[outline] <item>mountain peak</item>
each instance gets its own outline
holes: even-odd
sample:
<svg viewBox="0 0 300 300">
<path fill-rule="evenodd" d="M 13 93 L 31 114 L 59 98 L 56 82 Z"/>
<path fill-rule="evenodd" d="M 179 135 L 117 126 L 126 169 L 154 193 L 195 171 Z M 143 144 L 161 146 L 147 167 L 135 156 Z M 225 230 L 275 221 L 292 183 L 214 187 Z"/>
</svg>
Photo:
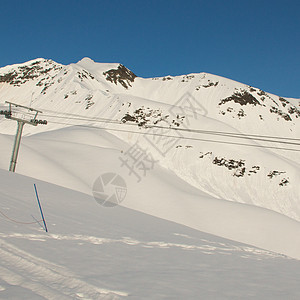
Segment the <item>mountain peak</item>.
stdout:
<svg viewBox="0 0 300 300">
<path fill-rule="evenodd" d="M 98 73 L 102 75 L 103 72 L 113 69 L 117 69 L 120 64 L 118 63 L 99 63 L 87 57 L 85 57 L 83 58 L 74 65 L 76 65 L 90 72 L 94 73 Z"/>
<path fill-rule="evenodd" d="M 81 68 L 89 70 L 89 71 L 94 70 L 99 68 L 99 65 L 101 65 L 101 63 L 96 63 L 95 61 L 88 57 L 85 57 L 83 58 L 76 63 L 74 64 L 80 66 Z"/>
<path fill-rule="evenodd" d="M 95 64 L 95 61 L 88 57 L 86 57 L 82 58 L 80 61 L 79 60 L 77 64 L 79 64 L 83 66 L 84 65 L 89 65 L 93 64 L 91 65 Z"/>
</svg>

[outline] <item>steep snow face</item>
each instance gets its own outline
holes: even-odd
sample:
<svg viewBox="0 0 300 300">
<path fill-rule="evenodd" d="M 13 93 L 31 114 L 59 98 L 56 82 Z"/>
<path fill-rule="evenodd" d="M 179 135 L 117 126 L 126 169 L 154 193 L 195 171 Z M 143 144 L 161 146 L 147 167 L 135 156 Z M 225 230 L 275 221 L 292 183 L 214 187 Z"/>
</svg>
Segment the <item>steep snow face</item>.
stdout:
<svg viewBox="0 0 300 300">
<path fill-rule="evenodd" d="M 299 104 L 295 104 L 291 101 L 265 92 L 259 89 L 224 78 L 210 74 L 204 73 L 173 77 L 169 76 L 168 77 L 148 79 L 138 79 L 134 86 L 132 93 L 138 96 L 151 99 L 160 102 L 168 103 L 172 105 L 176 104 L 179 99 L 184 98 L 188 94 L 190 98 L 194 99 L 202 108 L 201 114 L 217 119 L 238 129 L 248 133 L 276 135 L 280 132 L 284 132 L 285 135 L 292 136 L 296 136 L 296 124 L 300 115 Z"/>
<path fill-rule="evenodd" d="M 115 93 L 119 93 L 131 86 L 136 76 L 124 66 L 120 64 L 102 64 L 93 62 L 91 59 L 85 58 L 75 64 L 71 64 L 67 66 L 63 66 L 50 60 L 39 59 L 22 64 L 5 67 L 0 69 L 0 92 L 2 101 L 9 101 L 24 105 L 53 110 L 58 112 L 77 113 L 92 116 L 98 115 L 98 111 L 93 113 L 90 109 L 88 114 L 84 112 L 92 106 L 98 101 L 109 98 Z"/>
<path fill-rule="evenodd" d="M 257 88 L 252 87 L 218 76 L 206 73 L 193 74 L 174 77 L 170 76 L 146 79 L 139 78 L 133 73 L 121 64 L 106 64 L 96 63 L 87 57 L 75 64 L 63 66 L 50 60 L 39 59 L 19 65 L 8 66 L 0 69 L 0 88 L 2 101 L 14 101 L 20 104 L 32 105 L 39 108 L 59 109 L 63 112 L 83 114 L 90 116 L 99 116 L 99 103 L 114 97 L 119 93 L 119 101 L 122 105 L 125 100 L 141 98 L 157 102 L 158 106 L 167 105 L 183 107 L 188 105 L 188 100 L 197 103 L 194 113 L 207 116 L 225 123 L 245 133 L 273 135 L 281 135 L 285 137 L 297 137 L 297 125 L 300 113 L 299 108 L 299 99 L 285 99 L 265 92 Z"/>
<path fill-rule="evenodd" d="M 299 99 L 286 99 L 247 85 L 207 73 L 192 74 L 180 76 L 143 79 L 138 77 L 121 64 L 97 64 L 87 57 L 77 63 L 64 66 L 50 60 L 38 59 L 24 64 L 10 66 L 0 69 L 0 98 L 4 107 L 4 100 L 34 107 L 43 111 L 41 118 L 49 120 L 47 126 L 25 126 L 24 131 L 25 136 L 66 127 L 80 125 L 101 127 L 103 131 L 112 133 L 128 145 L 138 145 L 149 152 L 159 165 L 171 170 L 183 180 L 200 190 L 214 197 L 265 207 L 300 221 L 299 157 L 298 152 L 279 149 L 284 148 L 299 150 L 299 119 Z M 0 132 L 6 134 L 14 134 L 16 123 L 1 117 Z M 84 136 L 77 136 L 77 144 L 87 143 Z M 23 168 L 20 161 L 18 168 L 24 174 L 29 174 L 28 168 Z M 36 167 L 35 177 L 44 172 Z M 7 159 L 0 164 L 5 168 Z M 199 132 L 189 132 L 194 128 Z M 124 153 L 129 149 L 123 148 Z"/>
</svg>

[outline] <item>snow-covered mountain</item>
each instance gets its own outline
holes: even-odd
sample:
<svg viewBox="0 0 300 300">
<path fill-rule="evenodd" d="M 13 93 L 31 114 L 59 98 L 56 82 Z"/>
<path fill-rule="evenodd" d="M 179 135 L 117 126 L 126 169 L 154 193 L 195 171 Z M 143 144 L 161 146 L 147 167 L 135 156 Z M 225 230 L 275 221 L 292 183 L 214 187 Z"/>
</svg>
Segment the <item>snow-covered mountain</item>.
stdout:
<svg viewBox="0 0 300 300">
<path fill-rule="evenodd" d="M 161 166 L 171 170 L 182 179 L 202 191 L 217 198 L 260 206 L 279 212 L 300 221 L 299 183 L 299 152 L 280 149 L 299 150 L 299 99 L 289 99 L 270 94 L 259 89 L 224 78 L 206 73 L 192 74 L 174 77 L 170 76 L 159 78 L 140 78 L 121 64 L 108 64 L 96 63 L 87 57 L 77 63 L 64 66 L 51 60 L 38 59 L 19 65 L 8 66 L 0 69 L 0 99 L 2 106 L 8 101 L 29 106 L 44 111 L 40 117 L 48 120 L 48 126 L 25 126 L 25 136 L 75 125 L 84 125 L 104 128 L 131 146 L 137 143 L 141 148 L 146 149 Z M 0 125 L 1 132 L 5 134 L 15 134 L 16 123 L 2 118 Z M 18 172 L 37 177 L 39 172 L 31 173 L 22 169 L 23 160 L 18 162 Z M 6 170 L 9 158 L 1 161 L 1 167 Z M 77 188 L 70 183 L 67 187 Z"/>
<path fill-rule="evenodd" d="M 21 64 L 0 68 L 0 169 L 0 234 L 2 249 L 0 253 L 0 295 L 20 295 L 11 286 L 16 285 L 28 299 L 43 297 L 49 299 L 64 297 L 68 298 L 113 299 L 128 297 L 135 299 L 184 298 L 198 298 L 199 288 L 205 297 L 239 299 L 254 296 L 280 299 L 283 290 L 290 289 L 292 297 L 298 298 L 297 281 L 284 274 L 276 274 L 276 281 L 267 279 L 274 275 L 271 266 L 283 266 L 289 272 L 296 274 L 295 262 L 282 255 L 300 259 L 300 200 L 299 111 L 300 99 L 283 98 L 250 86 L 215 75 L 204 73 L 146 79 L 138 77 L 123 65 L 96 63 L 87 57 L 77 63 L 65 66 L 50 60 L 38 59 Z M 48 123 L 36 126 L 25 124 L 16 171 L 32 179 L 2 170 L 8 170 L 17 123 L 11 117 L 18 117 L 31 122 L 34 116 L 31 110 L 13 106 L 10 115 L 6 101 L 39 110 L 38 119 Z M 33 209 L 30 205 L 33 182 L 41 188 L 46 212 L 50 219 L 50 234 L 43 233 L 36 223 L 25 226 L 12 221 L 27 222 Z M 255 268 L 245 280 L 234 281 L 249 263 Z M 204 281 L 210 276 L 220 279 L 220 288 L 214 288 L 210 281 Z M 122 207 L 111 209 L 102 207 L 96 204 L 112 205 L 120 201 Z M 183 255 L 187 260 L 178 269 L 173 265 Z M 194 275 L 201 266 L 203 272 L 201 284 Z M 112 272 L 107 269 L 113 262 L 110 252 L 117 256 Z M 229 271 L 232 275 L 233 285 L 225 280 Z M 165 279 L 157 275 L 172 268 Z M 64 248 L 73 253 L 69 258 L 62 254 Z M 194 254 L 181 253 L 182 249 L 194 249 Z M 230 253 L 234 260 L 224 259 L 224 253 Z M 55 184 L 75 191 L 69 191 L 47 184 Z M 158 257 L 168 258 L 162 267 Z M 189 282 L 179 287 L 182 276 Z M 104 264 L 106 269 L 103 274 L 97 270 Z M 135 257 L 151 258 L 147 263 Z M 207 255 L 212 255 L 213 259 L 207 265 Z M 253 258 L 264 261 L 253 265 Z M 84 255 L 88 257 L 81 262 L 76 261 Z M 133 277 L 129 280 L 125 275 L 128 271 Z M 106 245 L 97 250 L 93 245 Z M 118 244 L 115 252 L 110 244 Z M 12 263 L 19 256 L 18 266 Z M 133 268 L 143 264 L 143 270 Z M 254 293 L 248 284 L 256 286 Z M 169 289 L 176 286 L 172 293 L 162 287 Z M 218 269 L 212 261 L 219 261 Z M 38 247 L 35 241 L 44 241 Z M 157 249 L 166 248 L 166 254 Z M 145 275 L 146 270 L 155 276 Z M 33 213 L 34 221 L 39 218 Z M 82 271 L 86 266 L 90 271 Z M 130 251 L 138 255 L 129 255 Z"/>
</svg>

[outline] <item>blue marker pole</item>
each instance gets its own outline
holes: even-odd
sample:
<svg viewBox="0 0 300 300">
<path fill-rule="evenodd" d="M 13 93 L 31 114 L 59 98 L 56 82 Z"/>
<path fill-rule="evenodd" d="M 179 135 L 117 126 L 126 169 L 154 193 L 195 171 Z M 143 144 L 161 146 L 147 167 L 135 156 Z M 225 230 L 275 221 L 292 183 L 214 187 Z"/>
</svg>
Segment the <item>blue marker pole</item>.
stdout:
<svg viewBox="0 0 300 300">
<path fill-rule="evenodd" d="M 36 186 L 34 183 L 34 187 L 36 195 L 36 196 L 38 203 L 42 218 L 45 228 L 45 231 L 48 232 L 47 226 L 45 220 L 42 209 L 39 198 Z"/>
</svg>

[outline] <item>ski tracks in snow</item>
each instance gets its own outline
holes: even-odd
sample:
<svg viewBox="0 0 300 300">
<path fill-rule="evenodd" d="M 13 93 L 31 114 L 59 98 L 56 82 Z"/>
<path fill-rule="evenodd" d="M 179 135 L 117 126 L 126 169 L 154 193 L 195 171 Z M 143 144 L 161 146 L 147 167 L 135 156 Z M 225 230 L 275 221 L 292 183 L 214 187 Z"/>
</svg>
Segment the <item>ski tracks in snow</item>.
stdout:
<svg viewBox="0 0 300 300">
<path fill-rule="evenodd" d="M 189 243 L 178 243 L 162 241 L 143 241 L 137 240 L 131 237 L 124 237 L 117 239 L 75 234 L 71 235 L 59 234 L 22 234 L 18 233 L 4 234 L 0 233 L 0 237 L 5 238 L 17 238 L 35 241 L 57 240 L 58 241 L 75 241 L 79 243 L 84 243 L 97 245 L 110 244 L 120 244 L 146 248 L 166 249 L 175 248 L 185 251 L 197 251 L 200 253 L 211 255 L 216 254 L 231 255 L 236 254 L 242 257 L 257 260 L 277 258 L 282 258 L 289 259 L 288 257 L 282 254 L 246 245 L 238 245 L 220 243 L 203 239 L 200 239 L 196 244 L 192 237 L 185 235 L 174 233 L 175 236 L 180 236 L 183 238 L 189 239 Z"/>
<path fill-rule="evenodd" d="M 126 293 L 102 289 L 76 278 L 74 274 L 65 268 L 40 258 L 34 256 L 0 239 L 0 278 L 5 282 L 11 285 L 17 285 L 29 290 L 38 295 L 47 299 L 59 299 L 63 300 L 72 299 L 95 299 L 116 300 L 129 295 Z"/>
</svg>

